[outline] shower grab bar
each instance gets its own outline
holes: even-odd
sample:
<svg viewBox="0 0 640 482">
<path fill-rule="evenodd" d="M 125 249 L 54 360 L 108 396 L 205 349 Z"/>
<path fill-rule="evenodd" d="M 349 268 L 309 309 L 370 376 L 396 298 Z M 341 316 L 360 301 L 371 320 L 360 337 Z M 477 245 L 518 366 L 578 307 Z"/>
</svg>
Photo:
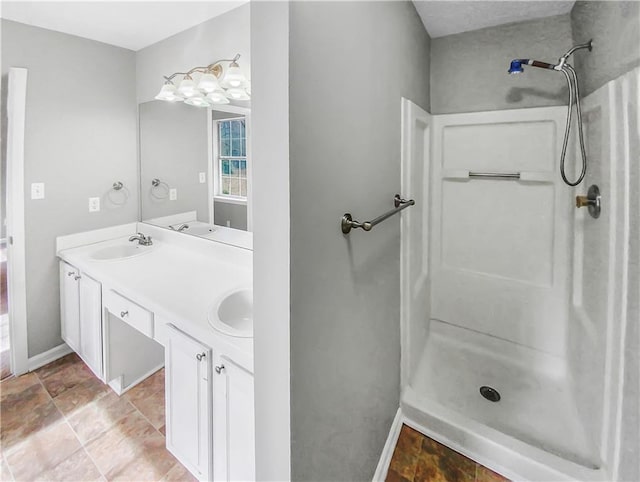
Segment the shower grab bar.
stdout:
<svg viewBox="0 0 640 482">
<path fill-rule="evenodd" d="M 398 193 L 394 197 L 394 204 L 395 208 L 381 215 L 370 221 L 360 222 L 353 219 L 351 213 L 345 213 L 342 218 L 341 223 L 341 229 L 343 234 L 348 234 L 352 229 L 361 228 L 365 231 L 370 231 L 373 227 L 397 213 L 410 206 L 415 205 L 415 201 L 412 199 L 408 200 L 402 199 Z"/>
<path fill-rule="evenodd" d="M 521 179 L 521 172 L 509 173 L 487 172 L 469 172 L 468 175 L 469 178 L 486 178 L 509 179 Z"/>
</svg>

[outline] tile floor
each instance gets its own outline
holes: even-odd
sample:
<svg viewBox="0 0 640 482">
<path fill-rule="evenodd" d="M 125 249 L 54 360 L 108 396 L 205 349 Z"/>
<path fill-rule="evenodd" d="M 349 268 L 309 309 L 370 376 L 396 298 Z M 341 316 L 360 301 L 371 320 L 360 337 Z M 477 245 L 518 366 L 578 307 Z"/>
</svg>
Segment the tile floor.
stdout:
<svg viewBox="0 0 640 482">
<path fill-rule="evenodd" d="M 509 482 L 506 478 L 498 474 L 407 426 L 403 425 L 390 465 L 386 480 L 392 482 Z"/>
<path fill-rule="evenodd" d="M 98 379 L 76 354 L 71 354 L 33 372 L 17 378 L 9 378 L 0 382 L 0 413 L 1 481 L 96 481 L 194 481 L 193 476 L 165 449 L 164 420 L 164 370 L 159 371 L 120 397 Z"/>
</svg>

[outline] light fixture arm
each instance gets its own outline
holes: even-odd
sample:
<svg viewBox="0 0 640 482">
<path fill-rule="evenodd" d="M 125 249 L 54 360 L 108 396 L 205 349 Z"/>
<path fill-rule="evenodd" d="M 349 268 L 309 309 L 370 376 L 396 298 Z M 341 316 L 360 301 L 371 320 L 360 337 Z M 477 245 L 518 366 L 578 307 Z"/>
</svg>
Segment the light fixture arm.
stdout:
<svg viewBox="0 0 640 482">
<path fill-rule="evenodd" d="M 205 73 L 210 72 L 214 73 L 218 77 L 222 71 L 222 67 L 221 63 L 226 62 L 236 62 L 240 58 L 240 54 L 236 54 L 233 59 L 221 59 L 214 62 L 205 67 L 206 66 L 195 67 L 191 69 L 187 72 L 176 72 L 168 76 L 163 76 L 163 77 L 167 83 L 172 81 L 176 76 L 185 76 L 190 77 L 194 73 Z"/>
</svg>

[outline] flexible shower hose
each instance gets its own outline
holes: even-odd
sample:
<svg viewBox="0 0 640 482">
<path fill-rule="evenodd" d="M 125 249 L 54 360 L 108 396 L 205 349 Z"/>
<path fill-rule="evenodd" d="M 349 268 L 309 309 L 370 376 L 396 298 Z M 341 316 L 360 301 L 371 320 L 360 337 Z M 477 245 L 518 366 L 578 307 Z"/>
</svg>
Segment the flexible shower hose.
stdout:
<svg viewBox="0 0 640 482">
<path fill-rule="evenodd" d="M 571 65 L 565 64 L 561 70 L 566 78 L 569 90 L 569 99 L 566 125 L 560 161 L 560 171 L 563 181 L 569 186 L 573 187 L 579 185 L 586 175 L 587 163 L 582 124 L 582 119 L 577 74 Z M 565 160 L 567 147 L 570 134 L 572 115 L 574 102 L 576 107 L 580 148 L 582 159 L 582 168 L 578 179 L 574 182 L 568 180 L 565 171 Z"/>
</svg>

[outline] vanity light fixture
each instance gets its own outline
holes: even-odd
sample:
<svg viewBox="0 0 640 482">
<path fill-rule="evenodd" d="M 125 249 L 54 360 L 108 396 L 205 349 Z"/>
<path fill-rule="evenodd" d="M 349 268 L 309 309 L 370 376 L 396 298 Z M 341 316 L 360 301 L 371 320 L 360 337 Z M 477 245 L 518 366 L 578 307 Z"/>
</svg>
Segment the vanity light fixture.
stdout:
<svg viewBox="0 0 640 482">
<path fill-rule="evenodd" d="M 232 100 L 250 100 L 250 83 L 241 70 L 238 61 L 241 54 L 237 54 L 233 59 L 221 59 L 205 67 L 195 67 L 186 72 L 177 72 L 165 77 L 165 82 L 155 99 L 169 102 L 182 101 L 190 105 L 201 107 L 205 107 L 217 104 L 227 104 Z M 173 79 L 182 75 L 182 79 L 176 88 Z M 199 77 L 197 84 L 192 75 L 197 73 Z M 229 61 L 228 68 L 222 65 Z"/>
</svg>

